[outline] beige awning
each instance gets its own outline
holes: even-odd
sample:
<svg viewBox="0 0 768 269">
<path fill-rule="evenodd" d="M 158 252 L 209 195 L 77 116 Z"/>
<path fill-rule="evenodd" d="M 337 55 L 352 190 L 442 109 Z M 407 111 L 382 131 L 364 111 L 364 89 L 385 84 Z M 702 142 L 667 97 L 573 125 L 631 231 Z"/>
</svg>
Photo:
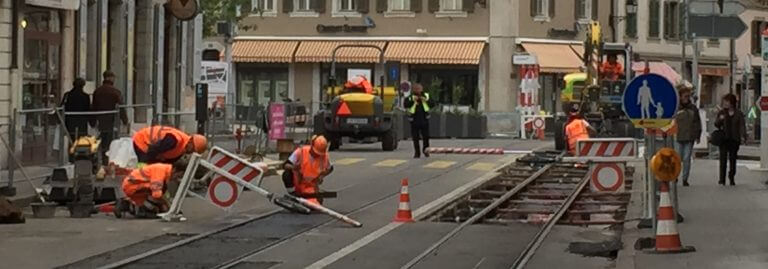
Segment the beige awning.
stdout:
<svg viewBox="0 0 768 269">
<path fill-rule="evenodd" d="M 288 63 L 292 62 L 293 54 L 299 43 L 298 41 L 236 41 L 233 45 L 232 57 L 234 62 L 249 63 Z"/>
<path fill-rule="evenodd" d="M 534 55 L 536 55 L 540 66 L 540 72 L 545 73 L 569 73 L 580 72 L 580 68 L 583 66 L 583 62 L 578 54 L 583 54 L 584 49 L 582 45 L 543 43 L 522 43 L 523 48 L 528 52 Z"/>
<path fill-rule="evenodd" d="M 385 59 L 389 61 L 398 61 L 408 64 L 455 64 L 478 65 L 486 43 L 478 41 L 397 41 L 390 42 L 385 53 Z"/>
<path fill-rule="evenodd" d="M 295 62 L 312 63 L 331 62 L 333 50 L 339 46 L 348 44 L 353 45 L 372 45 L 383 49 L 386 42 L 350 41 L 302 41 L 295 53 Z M 340 63 L 378 63 L 380 60 L 380 51 L 374 48 L 340 48 L 337 52 L 336 61 Z"/>
</svg>

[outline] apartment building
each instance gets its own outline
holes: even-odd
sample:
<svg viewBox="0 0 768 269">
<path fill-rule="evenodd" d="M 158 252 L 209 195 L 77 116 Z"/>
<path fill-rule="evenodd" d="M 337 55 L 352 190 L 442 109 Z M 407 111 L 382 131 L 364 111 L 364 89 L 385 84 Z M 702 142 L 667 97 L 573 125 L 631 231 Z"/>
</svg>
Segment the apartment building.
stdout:
<svg viewBox="0 0 768 269">
<path fill-rule="evenodd" d="M 651 72 L 670 72 L 664 70 L 674 70 L 675 74 L 667 77 L 690 78 L 692 67 L 693 53 L 692 42 L 687 42 L 685 58 L 682 53 L 683 43 L 685 9 L 683 0 L 617 0 L 617 6 L 632 6 L 637 7 L 632 9 L 622 8 L 618 9 L 617 29 L 620 31 L 617 37 L 620 41 L 632 44 L 634 52 L 639 55 L 639 61 L 651 61 Z M 712 107 L 718 104 L 721 96 L 729 92 L 731 74 L 729 65 L 730 53 L 730 44 L 729 40 L 707 39 L 698 39 L 700 51 L 698 73 L 700 77 L 700 103 L 702 107 Z M 645 66 L 641 63 L 636 63 L 633 68 L 637 71 L 641 71 Z"/>
<path fill-rule="evenodd" d="M 56 145 L 56 125 L 60 122 L 45 110 L 59 105 L 62 95 L 71 89 L 73 80 L 78 76 L 87 80 L 86 91 L 91 91 L 101 84 L 101 72 L 110 70 L 117 74 L 116 87 L 121 90 L 126 104 L 145 104 L 139 108 L 129 110 L 129 117 L 132 123 L 145 124 L 150 121 L 151 107 L 156 111 L 181 111 L 183 106 L 190 111 L 194 106 L 193 84 L 199 80 L 200 47 L 202 19 L 198 16 L 195 20 L 182 21 L 174 17 L 172 10 L 165 0 L 125 0 L 119 1 L 97 0 L 0 0 L 0 123 L 4 134 L 8 129 L 12 135 L 5 138 L 14 140 L 15 153 L 26 164 L 38 164 L 57 160 L 63 155 Z M 0 164 L 5 167 L 8 155 L 6 148 L 0 146 Z"/>
<path fill-rule="evenodd" d="M 742 1 L 746 8 L 745 12 L 740 15 L 740 18 L 748 25 L 748 29 L 746 33 L 736 40 L 736 56 L 738 60 L 736 68 L 737 88 L 738 92 L 742 98 L 742 108 L 746 110 L 751 108 L 760 97 L 762 88 L 761 77 L 761 67 L 763 63 L 763 57 L 761 56 L 762 46 L 762 34 L 768 27 L 768 1 Z"/>
<path fill-rule="evenodd" d="M 343 44 L 363 44 L 377 47 L 382 50 L 386 64 L 380 64 L 377 49 L 343 48 L 337 52 L 337 79 L 344 81 L 349 70 L 368 70 L 377 85 L 381 76 L 386 76 L 388 86 L 398 85 L 402 80 L 422 83 L 442 103 L 473 107 L 487 114 L 490 132 L 516 132 L 518 127 L 518 110 L 519 68 L 511 61 L 516 54 L 537 54 L 542 75 L 542 101 L 554 110 L 560 76 L 566 73 L 578 71 L 582 64 L 579 54 L 586 24 L 593 18 L 607 26 L 615 8 L 610 1 L 584 0 L 555 1 L 551 0 L 318 0 L 254 0 L 252 13 L 240 23 L 232 50 L 236 73 L 236 92 L 229 102 L 244 105 L 261 105 L 285 97 L 316 103 L 321 100 L 321 88 L 327 85 L 333 48 Z M 606 38 L 613 39 L 613 31 L 608 31 Z"/>
</svg>

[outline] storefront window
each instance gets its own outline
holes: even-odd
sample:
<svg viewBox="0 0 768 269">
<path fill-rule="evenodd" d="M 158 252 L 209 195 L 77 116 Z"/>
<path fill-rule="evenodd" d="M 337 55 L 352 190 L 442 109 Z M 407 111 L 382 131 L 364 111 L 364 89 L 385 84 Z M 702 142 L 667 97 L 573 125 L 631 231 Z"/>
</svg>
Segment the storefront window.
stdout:
<svg viewBox="0 0 768 269">
<path fill-rule="evenodd" d="M 266 107 L 270 102 L 279 101 L 289 98 L 288 85 L 288 69 L 248 68 L 238 68 L 237 105 L 258 106 Z"/>
<path fill-rule="evenodd" d="M 445 105 L 468 106 L 476 109 L 479 101 L 478 80 L 478 69 L 418 69 L 412 67 L 410 75 L 411 81 L 416 83 L 420 83 L 424 86 L 424 90 L 430 94 L 431 98 L 440 104 Z"/>
</svg>

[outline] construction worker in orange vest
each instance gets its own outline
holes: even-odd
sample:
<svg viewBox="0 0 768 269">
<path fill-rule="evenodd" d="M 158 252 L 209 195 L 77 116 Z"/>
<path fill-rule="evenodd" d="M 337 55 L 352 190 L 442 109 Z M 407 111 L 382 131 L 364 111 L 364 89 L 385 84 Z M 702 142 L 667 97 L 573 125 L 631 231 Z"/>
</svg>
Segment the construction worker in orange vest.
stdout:
<svg viewBox="0 0 768 269">
<path fill-rule="evenodd" d="M 127 176 L 123 180 L 122 185 L 122 189 L 126 196 L 126 198 L 120 202 L 116 210 L 120 212 L 127 211 L 138 217 L 152 217 L 159 213 L 167 211 L 170 204 L 165 196 L 169 181 L 178 180 L 183 176 L 187 162 L 185 161 L 178 161 L 173 164 L 159 163 L 151 164 L 135 169 Z"/>
<path fill-rule="evenodd" d="M 607 56 L 607 61 L 603 62 L 601 66 L 601 76 L 605 79 L 609 80 L 614 81 L 618 80 L 624 76 L 624 68 L 622 64 L 617 61 L 617 54 L 611 54 Z"/>
<path fill-rule="evenodd" d="M 589 139 L 589 131 L 595 131 L 593 127 L 582 117 L 580 113 L 578 104 L 574 104 L 571 109 L 569 118 L 565 126 L 565 135 L 568 146 L 568 151 L 573 155 L 575 155 L 576 147 L 576 143 L 580 140 Z"/>
<path fill-rule="evenodd" d="M 150 164 L 160 162 L 169 163 L 173 163 L 184 155 L 194 152 L 201 154 L 207 150 L 207 140 L 205 136 L 197 134 L 190 135 L 182 131 L 172 127 L 164 126 L 152 126 L 141 129 L 133 135 L 133 139 L 134 149 L 140 163 Z"/>
<path fill-rule="evenodd" d="M 311 196 L 319 192 L 319 184 L 322 184 L 325 177 L 333 171 L 333 166 L 330 165 L 328 150 L 328 142 L 325 137 L 320 135 L 312 137 L 309 145 L 305 145 L 298 148 L 291 154 L 289 158 L 284 164 L 283 182 L 286 188 L 291 195 L 307 198 L 309 202 L 319 204 L 323 201 Z"/>
<path fill-rule="evenodd" d="M 371 84 L 368 80 L 368 79 L 361 75 L 358 75 L 351 78 L 349 78 L 347 82 L 345 82 L 344 86 L 346 90 L 350 91 L 355 89 L 360 92 L 363 92 L 367 94 L 371 94 L 373 93 L 373 89 Z"/>
</svg>

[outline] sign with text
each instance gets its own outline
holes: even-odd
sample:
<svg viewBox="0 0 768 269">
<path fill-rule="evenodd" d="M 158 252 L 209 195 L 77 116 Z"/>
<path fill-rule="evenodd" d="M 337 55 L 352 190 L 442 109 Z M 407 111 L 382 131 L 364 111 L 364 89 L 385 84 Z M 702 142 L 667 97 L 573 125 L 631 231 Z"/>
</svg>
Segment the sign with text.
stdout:
<svg viewBox="0 0 768 269">
<path fill-rule="evenodd" d="M 269 107 L 269 140 L 285 139 L 285 105 L 273 103 Z"/>
<path fill-rule="evenodd" d="M 208 104 L 211 105 L 220 97 L 225 98 L 227 94 L 228 84 L 228 64 L 224 62 L 214 61 L 201 61 L 200 83 L 208 84 Z"/>
</svg>

